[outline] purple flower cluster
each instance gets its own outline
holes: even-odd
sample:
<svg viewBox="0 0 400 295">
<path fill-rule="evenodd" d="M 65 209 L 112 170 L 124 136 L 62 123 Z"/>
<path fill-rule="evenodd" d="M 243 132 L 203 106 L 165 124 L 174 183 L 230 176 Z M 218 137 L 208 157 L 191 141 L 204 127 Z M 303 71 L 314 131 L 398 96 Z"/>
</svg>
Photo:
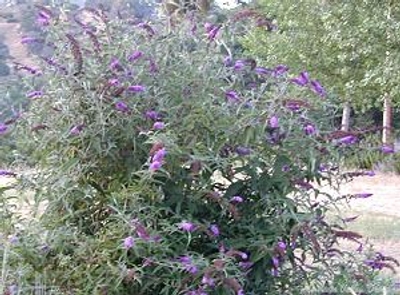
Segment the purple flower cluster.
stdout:
<svg viewBox="0 0 400 295">
<path fill-rule="evenodd" d="M 185 271 L 191 274 L 196 274 L 198 273 L 198 269 L 197 267 L 192 261 L 191 257 L 187 256 L 183 256 L 178 259 L 178 260 L 184 268 Z"/>
<path fill-rule="evenodd" d="M 143 92 L 147 89 L 142 85 L 132 85 L 128 87 L 128 89 L 131 93 L 132 92 L 136 93 Z"/>
<path fill-rule="evenodd" d="M 310 80 L 308 72 L 304 71 L 303 71 L 296 77 L 291 79 L 290 81 L 295 84 L 301 87 L 306 87 L 306 86 L 310 87 L 311 90 L 317 94 L 322 97 L 326 97 L 326 92 L 318 80 Z"/>
<path fill-rule="evenodd" d="M 32 91 L 27 93 L 26 96 L 26 97 L 31 99 L 35 99 L 39 98 L 43 96 L 43 91 L 38 90 L 36 91 Z"/>
<path fill-rule="evenodd" d="M 158 122 L 154 122 L 153 127 L 154 130 L 161 130 L 165 128 L 165 123 L 160 121 L 156 121 Z"/>
<path fill-rule="evenodd" d="M 132 248 L 135 244 L 135 241 L 133 237 L 131 236 L 126 237 L 123 241 L 123 245 L 126 250 L 128 250 Z"/>
<path fill-rule="evenodd" d="M 120 62 L 116 57 L 112 57 L 111 60 L 110 65 L 110 69 L 114 71 L 123 71 L 123 68 Z"/>
<path fill-rule="evenodd" d="M 150 111 L 147 111 L 144 115 L 146 119 L 149 119 L 155 121 L 160 119 L 160 114 L 157 112 L 153 110 L 148 110 Z"/>
<path fill-rule="evenodd" d="M 154 241 L 152 242 L 157 242 L 161 239 L 160 236 L 154 236 L 152 237 L 149 233 L 147 229 L 138 219 L 135 219 L 131 221 L 132 226 L 135 228 L 136 234 L 138 237 L 138 238 L 143 240 L 147 242 L 149 242 Z"/>
<path fill-rule="evenodd" d="M 40 10 L 36 19 L 37 23 L 41 26 L 49 26 L 51 19 L 51 15 L 48 11 Z"/>
<path fill-rule="evenodd" d="M 8 130 L 8 126 L 3 123 L 0 123 L 0 135 L 2 135 L 6 134 Z"/>
<path fill-rule="evenodd" d="M 279 118 L 277 116 L 273 115 L 269 120 L 269 127 L 274 129 L 279 128 Z"/>
<path fill-rule="evenodd" d="M 374 195 L 371 193 L 360 193 L 352 195 L 352 198 L 361 199 L 369 198 L 370 197 Z"/>
<path fill-rule="evenodd" d="M 355 135 L 348 135 L 343 137 L 342 137 L 337 140 L 337 143 L 344 145 L 351 145 L 357 143 L 358 139 Z"/>
<path fill-rule="evenodd" d="M 131 111 L 130 107 L 124 102 L 122 101 L 117 101 L 115 105 L 115 109 L 123 113 L 129 114 Z"/>
<path fill-rule="evenodd" d="M 152 237 L 148 232 L 145 226 L 136 219 L 135 219 L 131 221 L 132 226 L 135 227 L 137 237 L 147 242 L 156 242 L 160 241 L 161 237 L 157 236 Z M 135 244 L 135 238 L 131 236 L 127 236 L 123 241 L 123 247 L 127 250 L 131 249 Z"/>
<path fill-rule="evenodd" d="M 239 146 L 235 148 L 235 152 L 240 156 L 246 156 L 251 154 L 252 152 L 252 150 L 250 148 L 242 146 Z"/>
<path fill-rule="evenodd" d="M 385 154 L 393 154 L 395 152 L 393 147 L 392 147 L 388 145 L 383 145 L 380 149 L 381 152 Z"/>
<path fill-rule="evenodd" d="M 26 37 L 28 36 L 24 37 L 21 40 L 21 44 L 27 45 L 25 44 L 30 44 L 38 42 L 41 42 L 41 40 L 33 37 Z"/>
<path fill-rule="evenodd" d="M 276 76 L 281 76 L 285 74 L 289 71 L 289 67 L 285 65 L 278 65 L 274 68 L 273 73 L 273 75 Z"/>
<path fill-rule="evenodd" d="M 140 59 L 144 54 L 142 51 L 135 51 L 128 57 L 128 61 L 131 62 L 133 62 Z"/>
<path fill-rule="evenodd" d="M 309 123 L 310 124 L 306 124 L 306 126 L 304 128 L 304 133 L 307 135 L 311 135 L 315 134 L 316 131 L 314 125 L 313 125 Z"/>
<path fill-rule="evenodd" d="M 239 196 L 233 196 L 230 200 L 230 202 L 234 204 L 243 203 L 244 201 L 243 197 Z"/>
<path fill-rule="evenodd" d="M 16 175 L 17 174 L 13 172 L 8 170 L 0 169 L 0 176 L 8 176 L 15 177 Z"/>
<path fill-rule="evenodd" d="M 221 26 L 219 25 L 215 25 L 210 23 L 206 23 L 204 26 L 205 28 L 208 40 L 212 41 L 215 40 L 221 28 Z"/>
<path fill-rule="evenodd" d="M 225 97 L 228 102 L 235 103 L 240 101 L 240 100 L 239 96 L 237 92 L 233 90 L 230 90 L 225 92 Z"/>
<path fill-rule="evenodd" d="M 42 75 L 42 71 L 40 69 L 25 65 L 20 65 L 16 68 L 19 70 L 23 70 L 28 72 L 33 75 L 40 76 Z"/>
<path fill-rule="evenodd" d="M 220 235 L 220 231 L 218 226 L 216 224 L 212 224 L 211 226 L 210 224 L 210 231 L 214 237 L 218 237 Z"/>
<path fill-rule="evenodd" d="M 184 221 L 180 223 L 179 222 L 178 227 L 179 229 L 186 232 L 192 232 L 196 230 L 197 228 L 197 226 L 192 223 L 187 221 Z"/>
<path fill-rule="evenodd" d="M 369 260 L 365 260 L 364 263 L 372 268 L 372 269 L 377 270 L 381 270 L 388 265 L 384 262 L 380 260 L 376 259 L 367 259 Z"/>
<path fill-rule="evenodd" d="M 158 170 L 162 167 L 164 159 L 167 153 L 167 152 L 165 148 L 161 148 L 157 151 L 156 151 L 151 160 L 150 167 L 150 171 L 154 172 Z"/>
<path fill-rule="evenodd" d="M 85 126 L 84 124 L 80 124 L 73 126 L 70 130 L 70 134 L 75 136 L 80 134 L 83 130 Z"/>
</svg>

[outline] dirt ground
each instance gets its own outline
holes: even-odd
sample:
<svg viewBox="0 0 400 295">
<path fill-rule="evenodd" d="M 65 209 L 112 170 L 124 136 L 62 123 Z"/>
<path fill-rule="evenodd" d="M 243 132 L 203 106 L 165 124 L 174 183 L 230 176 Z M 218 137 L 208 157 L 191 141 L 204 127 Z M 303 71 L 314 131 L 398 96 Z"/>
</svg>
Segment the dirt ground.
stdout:
<svg viewBox="0 0 400 295">
<path fill-rule="evenodd" d="M 370 193 L 374 195 L 366 199 L 355 199 L 350 202 L 350 206 L 349 213 L 357 213 L 351 215 L 360 215 L 367 219 L 371 222 L 384 220 L 388 226 L 392 227 L 390 232 L 395 233 L 395 237 L 391 236 L 386 238 L 384 237 L 377 239 L 371 238 L 370 241 L 378 252 L 379 251 L 400 261 L 400 202 L 400 176 L 383 174 L 378 174 L 372 177 L 368 176 L 355 178 L 353 181 L 346 184 L 341 188 L 340 194 Z M 370 232 L 368 226 L 364 226 L 362 234 L 366 239 L 377 234 Z M 397 268 L 396 278 L 400 279 L 400 268 Z M 357 248 L 353 244 L 352 248 Z"/>
</svg>

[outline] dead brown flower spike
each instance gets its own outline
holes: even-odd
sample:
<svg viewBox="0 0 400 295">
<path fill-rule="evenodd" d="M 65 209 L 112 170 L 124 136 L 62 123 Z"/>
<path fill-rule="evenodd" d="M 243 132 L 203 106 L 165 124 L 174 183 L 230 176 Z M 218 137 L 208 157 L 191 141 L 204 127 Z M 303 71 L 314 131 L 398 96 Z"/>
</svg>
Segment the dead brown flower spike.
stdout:
<svg viewBox="0 0 400 295">
<path fill-rule="evenodd" d="M 77 70 L 76 74 L 75 75 L 80 73 L 82 72 L 83 64 L 83 58 L 81 49 L 79 44 L 77 40 L 70 34 L 66 34 L 66 36 L 70 42 L 71 46 L 72 53 L 76 62 Z"/>
</svg>

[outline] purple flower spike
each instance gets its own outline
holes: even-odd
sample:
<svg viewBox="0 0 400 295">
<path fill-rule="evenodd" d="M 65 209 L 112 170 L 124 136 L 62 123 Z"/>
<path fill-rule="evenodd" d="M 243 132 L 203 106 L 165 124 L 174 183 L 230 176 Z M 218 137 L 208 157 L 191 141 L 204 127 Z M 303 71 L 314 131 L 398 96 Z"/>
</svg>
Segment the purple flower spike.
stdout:
<svg viewBox="0 0 400 295">
<path fill-rule="evenodd" d="M 192 274 L 196 274 L 198 272 L 198 268 L 194 265 L 186 265 L 185 268 L 186 271 Z"/>
<path fill-rule="evenodd" d="M 223 61 L 224 65 L 228 67 L 231 67 L 233 65 L 233 61 L 231 56 L 226 56 Z"/>
<path fill-rule="evenodd" d="M 40 98 L 43 94 L 43 92 L 41 91 L 30 91 L 32 92 L 28 92 L 26 95 L 27 98 L 33 99 Z"/>
<path fill-rule="evenodd" d="M 395 152 L 393 148 L 392 147 L 387 145 L 383 145 L 380 149 L 382 153 L 387 154 L 391 154 Z"/>
<path fill-rule="evenodd" d="M 160 116 L 158 112 L 151 110 L 152 111 L 147 111 L 145 114 L 145 116 L 147 119 L 154 120 L 154 121 L 160 118 Z"/>
<path fill-rule="evenodd" d="M 132 85 L 128 87 L 128 90 L 132 92 L 143 92 L 145 91 L 145 87 L 141 85 Z"/>
<path fill-rule="evenodd" d="M 21 41 L 22 44 L 31 44 L 37 42 L 38 40 L 37 38 L 29 37 L 23 37 Z"/>
<path fill-rule="evenodd" d="M 207 37 L 210 41 L 216 40 L 215 39 L 217 36 L 221 28 L 221 26 L 215 26 L 208 32 Z"/>
<path fill-rule="evenodd" d="M 338 142 L 342 144 L 349 145 L 353 144 L 357 142 L 357 137 L 353 135 L 349 135 L 344 137 L 343 137 L 339 139 L 338 138 Z"/>
<path fill-rule="evenodd" d="M 287 102 L 285 106 L 290 110 L 293 112 L 297 112 L 296 113 L 300 110 L 300 106 L 298 102 L 294 101 L 290 101 L 288 102 Z"/>
<path fill-rule="evenodd" d="M 240 156 L 245 156 L 250 155 L 252 151 L 250 150 L 252 149 L 245 147 L 241 146 L 237 146 L 239 147 L 236 147 L 235 152 Z"/>
<path fill-rule="evenodd" d="M 123 70 L 123 68 L 120 63 L 118 59 L 115 57 L 114 56 L 111 60 L 110 64 L 110 68 L 113 70 L 115 70 L 119 71 Z"/>
<path fill-rule="evenodd" d="M 167 153 L 166 149 L 164 148 L 162 148 L 158 150 L 154 155 L 152 159 L 153 162 L 162 162 L 164 159 Z"/>
<path fill-rule="evenodd" d="M 239 97 L 239 96 L 236 91 L 232 90 L 228 90 L 230 91 L 226 91 L 225 94 L 226 99 L 230 102 L 238 102 L 240 100 Z"/>
<path fill-rule="evenodd" d="M 380 261 L 376 260 L 375 260 L 370 259 L 365 261 L 365 264 L 369 266 L 373 269 L 381 270 L 385 266 L 385 262 Z"/>
<path fill-rule="evenodd" d="M 308 124 L 304 127 L 304 131 L 306 135 L 311 135 L 315 134 L 315 128 L 312 124 Z"/>
<path fill-rule="evenodd" d="M 245 295 L 245 293 L 243 289 L 240 289 L 237 293 L 237 295 Z"/>
<path fill-rule="evenodd" d="M 165 124 L 163 122 L 157 121 L 159 122 L 155 122 L 153 125 L 153 129 L 156 130 L 161 130 L 165 128 Z"/>
<path fill-rule="evenodd" d="M 271 117 L 269 121 L 269 125 L 270 127 L 276 129 L 274 128 L 279 128 L 279 121 L 278 117 L 274 115 L 274 116 Z"/>
<path fill-rule="evenodd" d="M 160 70 L 159 69 L 155 61 L 151 59 L 149 59 L 149 70 L 151 74 L 155 74 L 156 73 Z"/>
<path fill-rule="evenodd" d="M 151 163 L 149 167 L 149 169 L 153 172 L 157 171 L 158 170 L 162 167 L 162 163 L 163 162 L 155 161 Z"/>
<path fill-rule="evenodd" d="M 191 222 L 183 221 L 185 222 L 181 222 L 178 226 L 178 228 L 182 230 L 187 232 L 191 232 L 195 231 L 197 227 L 192 223 Z"/>
<path fill-rule="evenodd" d="M 274 268 L 278 268 L 280 263 L 278 258 L 275 256 L 272 258 L 272 263 L 274 267 Z"/>
<path fill-rule="evenodd" d="M 322 86 L 318 80 L 312 80 L 311 83 L 311 90 L 317 94 L 322 97 L 324 97 L 326 96 L 326 92 L 324 88 Z"/>
<path fill-rule="evenodd" d="M 243 69 L 245 66 L 245 62 L 242 60 L 237 60 L 234 65 L 234 69 L 235 71 L 239 71 Z"/>
<path fill-rule="evenodd" d="M 209 33 L 214 27 L 214 25 L 208 22 L 207 21 L 204 25 L 204 27 L 207 33 Z"/>
<path fill-rule="evenodd" d="M 130 237 L 125 238 L 123 244 L 125 249 L 128 250 L 132 248 L 134 246 L 135 242 L 133 238 L 134 237 L 128 236 Z"/>
<path fill-rule="evenodd" d="M 192 257 L 187 256 L 183 256 L 178 259 L 180 263 L 185 264 L 191 264 L 192 259 L 190 258 Z"/>
<path fill-rule="evenodd" d="M 191 257 L 187 256 L 183 256 L 178 259 L 181 264 L 183 264 L 185 271 L 186 271 L 192 274 L 196 274 L 198 272 L 198 268 L 193 264 L 192 265 L 192 261 Z"/>
<path fill-rule="evenodd" d="M 280 249 L 282 250 L 286 250 L 286 243 L 285 243 L 281 241 L 280 240 L 277 244 Z"/>
<path fill-rule="evenodd" d="M 244 260 L 247 260 L 248 258 L 248 254 L 244 252 L 239 252 L 240 257 Z"/>
<path fill-rule="evenodd" d="M 108 85 L 113 86 L 118 86 L 120 83 L 118 79 L 114 78 L 115 79 L 111 79 L 108 81 Z"/>
<path fill-rule="evenodd" d="M 128 57 L 128 61 L 131 62 L 133 62 L 139 59 L 143 56 L 143 52 L 141 51 L 136 51 L 134 52 Z"/>
<path fill-rule="evenodd" d="M 262 75 L 269 75 L 273 73 L 273 70 L 262 67 L 256 67 L 254 70 L 257 74 Z"/>
<path fill-rule="evenodd" d="M 82 124 L 77 125 L 73 126 L 70 130 L 70 134 L 73 135 L 79 135 L 82 131 L 84 129 L 84 125 Z"/>
<path fill-rule="evenodd" d="M 8 129 L 8 126 L 2 123 L 0 123 L 0 135 L 2 135 L 6 133 Z"/>
<path fill-rule="evenodd" d="M 240 196 L 233 196 L 230 200 L 230 202 L 235 203 L 241 203 L 245 200 Z"/>
<path fill-rule="evenodd" d="M 217 225 L 216 224 L 212 224 L 210 227 L 210 230 L 214 237 L 218 237 L 220 235 L 220 231 Z"/>
<path fill-rule="evenodd" d="M 42 26 L 48 26 L 50 24 L 51 16 L 46 12 L 42 10 L 40 11 L 39 12 L 36 20 L 39 25 Z"/>
<path fill-rule="evenodd" d="M 15 177 L 16 175 L 16 173 L 6 170 L 0 169 L 0 176 L 10 176 Z"/>
<path fill-rule="evenodd" d="M 376 175 L 374 171 L 370 170 L 371 171 L 366 171 L 363 173 L 364 175 L 372 177 Z"/>
<path fill-rule="evenodd" d="M 351 197 L 358 199 L 363 199 L 368 198 L 374 195 L 371 193 L 359 193 L 361 194 L 356 194 Z"/>
<path fill-rule="evenodd" d="M 204 276 L 203 277 L 201 283 L 204 285 L 211 287 L 215 286 L 215 282 L 214 279 L 206 275 Z"/>
<path fill-rule="evenodd" d="M 310 82 L 309 77 L 309 76 L 308 72 L 304 71 L 302 72 L 301 72 L 299 76 L 292 79 L 291 78 L 291 82 L 298 85 L 299 86 L 305 86 Z"/>
<path fill-rule="evenodd" d="M 277 76 L 280 76 L 288 72 L 289 71 L 289 67 L 285 65 L 280 65 L 276 66 L 274 70 L 274 74 Z"/>
<path fill-rule="evenodd" d="M 119 111 L 123 112 L 124 113 L 129 113 L 130 111 L 130 109 L 125 102 L 121 101 L 119 101 L 115 104 L 115 108 Z"/>
</svg>

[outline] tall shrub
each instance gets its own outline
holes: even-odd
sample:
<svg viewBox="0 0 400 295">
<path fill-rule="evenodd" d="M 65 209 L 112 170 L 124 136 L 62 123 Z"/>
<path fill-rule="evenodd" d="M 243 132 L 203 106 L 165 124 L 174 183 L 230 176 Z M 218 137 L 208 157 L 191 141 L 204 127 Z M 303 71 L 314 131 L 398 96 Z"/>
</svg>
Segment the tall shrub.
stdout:
<svg viewBox="0 0 400 295">
<path fill-rule="evenodd" d="M 337 166 L 339 153 L 351 140 L 342 138 L 333 144 L 329 137 L 335 110 L 323 94 L 323 87 L 314 83 L 311 88 L 298 88 L 288 82 L 286 66 L 261 67 L 254 58 L 231 55 L 227 45 L 234 37 L 230 33 L 232 21 L 219 26 L 207 23 L 200 27 L 193 17 L 172 33 L 165 34 L 163 25 L 108 18 L 101 10 L 88 9 L 97 23 L 91 25 L 70 22 L 70 18 L 47 12 L 49 39 L 56 47 L 53 57 L 38 70 L 28 69 L 28 96 L 32 98 L 30 109 L 19 122 L 20 145 L 35 147 L 29 159 L 37 165 L 33 177 L 20 179 L 35 191 L 35 201 L 48 204 L 34 230 L 20 229 L 17 242 L 13 243 L 9 264 L 18 276 L 17 289 L 25 290 L 39 280 L 51 292 L 84 294 L 300 294 L 303 287 L 327 288 L 336 276 L 364 274 L 367 268 L 350 257 L 343 264 L 335 257 L 341 252 L 334 249 L 338 238 L 357 240 L 359 236 L 325 220 L 325 213 L 338 199 L 321 193 L 313 186 L 324 181 L 333 185 L 342 178 Z M 292 98 L 301 94 L 303 100 Z"/>
</svg>

